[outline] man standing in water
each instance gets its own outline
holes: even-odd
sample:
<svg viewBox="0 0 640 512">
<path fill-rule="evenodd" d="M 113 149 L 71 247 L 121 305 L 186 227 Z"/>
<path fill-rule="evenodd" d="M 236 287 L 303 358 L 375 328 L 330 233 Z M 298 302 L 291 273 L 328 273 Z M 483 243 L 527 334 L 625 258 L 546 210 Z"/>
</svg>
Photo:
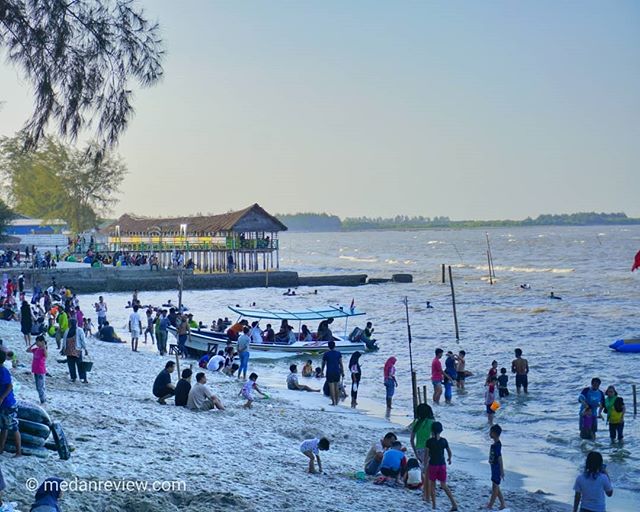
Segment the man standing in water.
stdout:
<svg viewBox="0 0 640 512">
<path fill-rule="evenodd" d="M 604 410 L 605 400 L 603 392 L 599 389 L 602 381 L 596 377 L 591 380 L 591 387 L 585 387 L 581 392 L 578 399 L 581 405 L 580 414 L 580 419 L 582 416 L 584 411 L 587 406 L 590 408 L 593 419 L 591 430 L 592 430 L 594 438 L 597 431 L 597 419 L 602 417 L 602 411 Z"/>
<path fill-rule="evenodd" d="M 342 377 L 344 379 L 344 372 L 341 353 L 335 349 L 335 343 L 333 340 L 328 342 L 328 346 L 330 350 L 324 353 L 322 361 L 322 372 L 324 372 L 326 366 L 326 380 L 329 386 L 330 396 L 332 401 L 331 405 L 337 406 L 339 402 L 339 383 Z"/>
<path fill-rule="evenodd" d="M 516 347 L 515 352 L 516 359 L 512 360 L 512 373 L 516 373 L 516 381 L 515 379 L 517 394 L 520 394 L 520 389 L 523 388 L 524 393 L 527 394 L 528 392 L 528 371 L 529 373 L 528 361 L 522 357 L 522 350 Z"/>
<path fill-rule="evenodd" d="M 431 368 L 431 378 L 434 389 L 433 398 L 433 403 L 439 404 L 439 401 L 442 394 L 442 386 L 444 378 L 444 374 L 441 362 L 440 361 L 443 355 L 443 349 L 437 348 L 435 351 L 435 356 L 432 361 Z"/>
</svg>

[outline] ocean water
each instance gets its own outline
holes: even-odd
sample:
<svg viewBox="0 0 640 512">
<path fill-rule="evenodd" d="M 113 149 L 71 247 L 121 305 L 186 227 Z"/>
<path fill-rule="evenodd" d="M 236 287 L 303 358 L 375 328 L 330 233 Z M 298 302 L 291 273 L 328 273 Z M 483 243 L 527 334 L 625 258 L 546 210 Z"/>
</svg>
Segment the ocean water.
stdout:
<svg viewBox="0 0 640 512">
<path fill-rule="evenodd" d="M 372 277 L 390 277 L 392 273 L 408 272 L 415 276 L 412 284 L 382 284 L 354 288 L 322 287 L 315 296 L 312 289 L 299 288 L 297 297 L 283 297 L 281 289 L 267 288 L 226 291 L 185 291 L 184 301 L 199 320 L 209 323 L 212 319 L 231 315 L 226 306 L 235 305 L 296 309 L 352 302 L 374 323 L 381 351 L 362 357 L 363 377 L 359 393 L 365 399 L 383 403 L 382 367 L 387 358 L 395 355 L 399 386 L 394 403 L 401 408 L 411 409 L 410 361 L 403 298 L 408 297 L 414 366 L 420 386 L 430 384 L 430 365 L 435 348 L 467 351 L 467 369 L 473 372 L 464 395 L 454 393 L 453 405 L 436 407 L 436 415 L 451 433 L 448 438 L 485 450 L 487 445 L 487 427 L 483 401 L 483 381 L 493 359 L 509 370 L 515 347 L 521 347 L 530 365 L 530 396 L 515 397 L 514 378 L 510 378 L 511 397 L 504 399 L 496 419 L 504 429 L 503 439 L 506 468 L 524 475 L 523 484 L 528 490 L 549 493 L 554 498 L 570 504 L 573 481 L 590 449 L 602 451 L 617 491 L 608 502 L 608 511 L 640 510 L 640 426 L 633 416 L 631 384 L 640 385 L 640 354 L 619 354 L 607 348 L 615 339 L 640 335 L 637 319 L 639 273 L 629 272 L 635 254 L 640 248 L 640 226 L 590 227 L 533 227 L 489 230 L 497 282 L 488 283 L 485 230 L 439 230 L 399 232 L 317 233 L 286 233 L 281 236 L 281 268 L 305 274 L 365 273 Z M 578 393 L 596 376 L 603 380 L 603 390 L 613 383 L 627 405 L 624 447 L 611 446 L 603 421 L 596 443 L 580 440 L 578 433 Z M 449 283 L 441 284 L 441 263 L 452 265 L 461 340 L 455 338 Z M 127 299 L 122 293 L 107 296 L 115 320 L 123 324 L 128 310 L 120 309 Z M 159 304 L 177 295 L 169 292 L 139 293 L 143 303 Z M 290 360 L 268 363 L 285 377 Z M 346 330 L 365 322 L 361 319 L 352 319 Z M 548 300 L 550 290 L 564 300 Z M 531 285 L 529 291 L 519 288 L 523 282 Z M 333 331 L 344 334 L 344 323 Z M 433 309 L 426 309 L 426 300 L 432 301 Z"/>
</svg>

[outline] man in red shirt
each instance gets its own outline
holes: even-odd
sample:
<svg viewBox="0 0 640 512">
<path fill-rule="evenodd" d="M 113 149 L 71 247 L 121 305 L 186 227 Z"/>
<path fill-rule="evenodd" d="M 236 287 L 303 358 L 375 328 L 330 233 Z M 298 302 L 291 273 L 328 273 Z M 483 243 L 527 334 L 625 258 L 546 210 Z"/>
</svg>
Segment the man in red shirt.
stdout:
<svg viewBox="0 0 640 512">
<path fill-rule="evenodd" d="M 444 376 L 442 365 L 440 361 L 443 355 L 443 349 L 437 348 L 435 351 L 435 357 L 432 361 L 431 368 L 431 378 L 434 389 L 433 398 L 433 403 L 439 404 L 439 401 L 442 394 L 442 387 Z"/>
</svg>

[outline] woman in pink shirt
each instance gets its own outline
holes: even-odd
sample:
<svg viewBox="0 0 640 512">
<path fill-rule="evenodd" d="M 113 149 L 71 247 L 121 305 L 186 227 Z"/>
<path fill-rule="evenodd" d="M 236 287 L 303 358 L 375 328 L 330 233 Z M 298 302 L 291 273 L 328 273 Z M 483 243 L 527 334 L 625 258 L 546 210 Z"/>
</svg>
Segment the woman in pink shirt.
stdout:
<svg viewBox="0 0 640 512">
<path fill-rule="evenodd" d="M 33 357 L 32 366 L 32 372 L 34 376 L 36 386 L 41 404 L 46 403 L 45 385 L 46 367 L 47 350 L 44 336 L 40 335 L 36 337 L 35 345 L 30 346 L 26 351 L 32 353 Z"/>
</svg>

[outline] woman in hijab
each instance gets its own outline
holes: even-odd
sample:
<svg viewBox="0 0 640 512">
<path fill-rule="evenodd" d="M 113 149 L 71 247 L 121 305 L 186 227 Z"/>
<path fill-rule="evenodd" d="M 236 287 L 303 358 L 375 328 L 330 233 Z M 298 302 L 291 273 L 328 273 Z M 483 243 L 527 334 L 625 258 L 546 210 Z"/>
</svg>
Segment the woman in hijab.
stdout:
<svg viewBox="0 0 640 512">
<path fill-rule="evenodd" d="M 31 344 L 31 332 L 33 325 L 33 320 L 31 308 L 30 304 L 25 300 L 23 300 L 21 306 L 21 331 L 24 337 L 25 343 L 28 348 Z"/>
<path fill-rule="evenodd" d="M 76 381 L 78 375 L 83 383 L 88 383 L 82 359 L 82 353 L 88 354 L 86 347 L 84 333 L 82 329 L 78 329 L 76 319 L 72 318 L 69 322 L 69 328 L 66 332 L 62 344 L 62 354 L 66 356 L 70 377 L 72 382 Z"/>
<path fill-rule="evenodd" d="M 357 397 L 359 385 L 361 378 L 361 368 L 359 362 L 359 360 L 362 354 L 358 350 L 352 354 L 349 363 L 349 369 L 351 373 L 351 378 L 352 382 L 351 387 L 351 407 L 356 409 L 357 403 Z"/>
<path fill-rule="evenodd" d="M 397 383 L 395 376 L 396 371 L 394 366 L 397 360 L 395 357 L 390 357 L 386 362 L 384 366 L 384 383 L 386 390 L 387 415 L 389 417 L 392 406 L 392 399 Z"/>
<path fill-rule="evenodd" d="M 46 479 L 37 489 L 34 502 L 30 509 L 30 512 L 60 512 L 60 509 L 58 505 L 58 500 L 60 500 L 62 495 L 60 484 L 63 480 L 59 478 L 52 477 Z"/>
</svg>

